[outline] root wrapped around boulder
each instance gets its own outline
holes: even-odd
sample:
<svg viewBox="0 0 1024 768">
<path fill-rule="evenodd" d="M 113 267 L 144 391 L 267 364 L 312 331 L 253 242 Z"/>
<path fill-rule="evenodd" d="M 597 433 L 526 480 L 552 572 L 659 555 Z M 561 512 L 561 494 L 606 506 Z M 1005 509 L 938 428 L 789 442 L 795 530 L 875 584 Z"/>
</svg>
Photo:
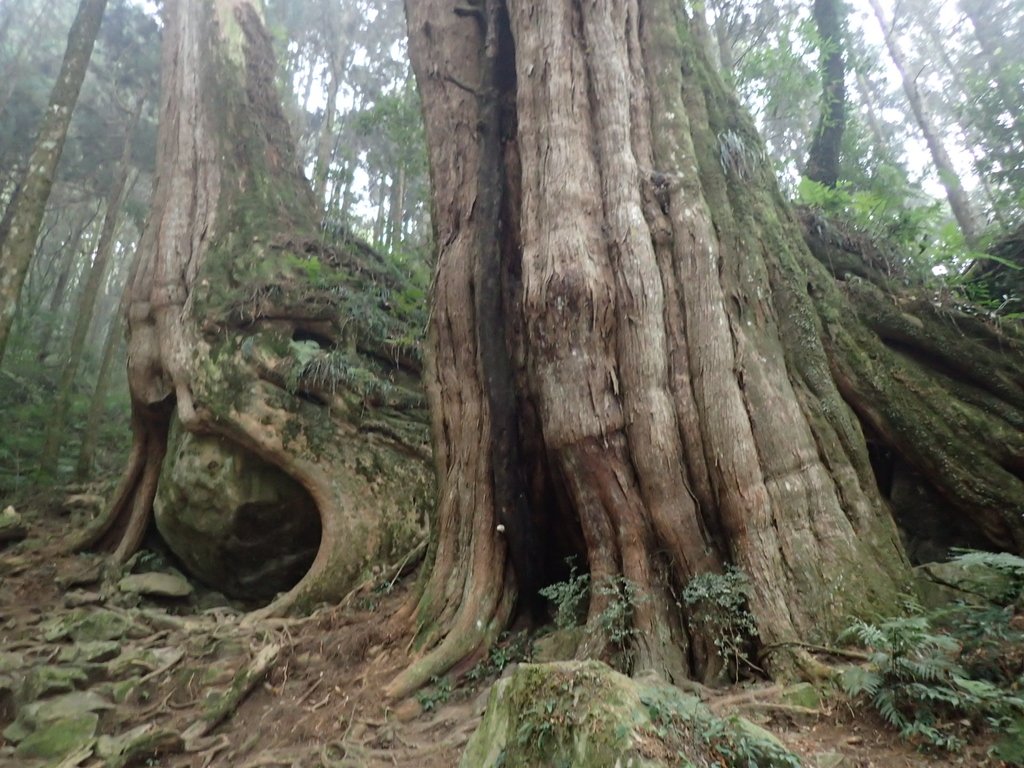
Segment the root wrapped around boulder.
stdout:
<svg viewBox="0 0 1024 768">
<path fill-rule="evenodd" d="M 276 89 L 270 39 L 251 3 L 234 2 L 169 4 L 166 20 L 157 186 L 142 242 L 140 265 L 128 288 L 129 370 L 134 436 L 130 459 L 110 508 L 79 544 L 109 548 L 122 563 L 138 548 L 148 528 L 159 489 L 160 528 L 185 565 L 206 580 L 237 596 L 262 597 L 285 591 L 267 610 L 279 612 L 341 597 L 378 561 L 397 559 L 422 537 L 432 493 L 426 406 L 419 384 L 419 337 L 424 326 L 423 283 L 339 227 L 321 227 L 310 190 L 295 159 L 294 144 Z"/>
</svg>

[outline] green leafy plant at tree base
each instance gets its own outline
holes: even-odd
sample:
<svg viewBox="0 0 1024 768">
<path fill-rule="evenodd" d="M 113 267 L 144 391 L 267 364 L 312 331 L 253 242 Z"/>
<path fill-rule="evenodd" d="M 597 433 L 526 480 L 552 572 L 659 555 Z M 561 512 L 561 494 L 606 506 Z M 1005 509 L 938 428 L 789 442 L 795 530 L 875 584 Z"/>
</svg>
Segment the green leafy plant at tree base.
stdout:
<svg viewBox="0 0 1024 768">
<path fill-rule="evenodd" d="M 603 578 L 593 589 L 595 594 L 606 599 L 607 605 L 596 618 L 595 624 L 591 629 L 602 634 L 612 647 L 614 666 L 622 670 L 627 670 L 631 663 L 630 647 L 637 631 L 632 625 L 635 608 L 647 599 L 632 582 L 621 576 Z M 565 581 L 557 582 L 539 590 L 539 594 L 549 600 L 555 607 L 555 626 L 561 630 L 578 626 L 583 622 L 591 594 L 590 575 L 577 573 L 575 566 L 570 566 L 570 577 Z"/>
<path fill-rule="evenodd" d="M 748 655 L 758 634 L 754 618 L 748 608 L 750 582 L 742 570 L 729 565 L 723 573 L 705 573 L 696 575 L 682 592 L 682 601 L 686 608 L 691 627 L 704 636 L 712 637 L 719 656 L 731 668 L 734 680 L 738 679 L 741 669 L 745 666 L 753 666 Z"/>
<path fill-rule="evenodd" d="M 467 679 L 473 682 L 500 675 L 509 666 L 515 663 L 528 662 L 533 654 L 528 632 L 522 631 L 515 633 L 503 633 L 496 644 L 491 647 L 486 658 L 482 660 L 469 670 L 466 675 Z"/>
<path fill-rule="evenodd" d="M 435 676 L 430 679 L 431 687 L 416 694 L 416 698 L 422 707 L 424 712 L 428 712 L 436 709 L 439 704 L 444 704 L 450 699 L 452 692 L 452 686 L 451 681 L 447 678 L 439 678 Z"/>
<path fill-rule="evenodd" d="M 551 602 L 555 607 L 556 611 L 554 619 L 556 627 L 560 629 L 567 629 L 579 625 L 581 611 L 585 609 L 589 597 L 590 579 L 589 574 L 578 574 L 575 566 L 570 563 L 570 574 L 567 580 L 552 584 L 539 590 L 539 594 Z"/>
<path fill-rule="evenodd" d="M 654 735 L 671 749 L 674 743 L 680 746 L 676 754 L 680 768 L 772 768 L 803 768 L 800 759 L 765 732 L 736 716 L 720 718 L 705 710 L 693 709 L 682 711 L 671 706 L 671 702 L 642 698 L 654 727 Z M 704 754 L 699 757 L 693 754 L 694 747 L 699 745 Z"/>
</svg>

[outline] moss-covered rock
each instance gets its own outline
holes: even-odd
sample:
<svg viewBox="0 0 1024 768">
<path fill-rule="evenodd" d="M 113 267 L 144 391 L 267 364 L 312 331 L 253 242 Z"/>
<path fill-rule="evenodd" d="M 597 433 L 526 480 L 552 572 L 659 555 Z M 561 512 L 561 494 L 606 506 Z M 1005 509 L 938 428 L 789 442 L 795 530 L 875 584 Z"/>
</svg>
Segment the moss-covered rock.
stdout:
<svg viewBox="0 0 1024 768">
<path fill-rule="evenodd" d="M 0 652 L 0 673 L 4 673 L 24 669 L 25 661 L 23 654 L 12 652 Z"/>
<path fill-rule="evenodd" d="M 795 706 L 811 709 L 818 707 L 821 703 L 821 693 L 815 686 L 809 683 L 803 682 L 791 685 L 782 691 L 780 697 L 783 703 Z"/>
<path fill-rule="evenodd" d="M 88 744 L 94 737 L 99 719 L 95 713 L 86 712 L 66 718 L 47 723 L 21 741 L 15 752 L 16 757 L 26 759 L 31 758 L 52 759 L 61 757 Z"/>
<path fill-rule="evenodd" d="M 120 580 L 118 587 L 121 592 L 151 597 L 172 598 L 182 598 L 190 596 L 194 590 L 193 586 L 179 573 L 175 572 L 152 572 L 129 574 Z"/>
<path fill-rule="evenodd" d="M 61 649 L 58 655 L 58 661 L 73 664 L 79 663 L 96 664 L 107 662 L 117 657 L 121 651 L 121 645 L 115 641 L 104 641 L 100 640 L 73 644 Z"/>
<path fill-rule="evenodd" d="M 633 681 L 600 662 L 569 662 L 520 665 L 510 676 L 498 681 L 492 689 L 484 719 L 467 746 L 460 764 L 464 768 L 486 768 L 501 766 L 568 766 L 582 768 L 630 765 L 634 768 L 710 765 L 776 768 L 799 766 L 799 762 L 774 736 L 740 717 L 726 720 L 714 716 L 701 701 L 654 676 Z"/>
<path fill-rule="evenodd" d="M 320 521 L 316 505 L 302 486 L 283 472 L 222 438 L 180 432 L 167 458 L 154 507 L 156 523 L 163 539 L 191 573 L 229 596 L 255 598 L 269 597 L 292 586 L 308 569 L 315 556 L 320 538 Z"/>
<path fill-rule="evenodd" d="M 33 701 L 43 697 L 61 693 L 67 693 L 84 684 L 88 678 L 87 672 L 76 666 L 66 665 L 56 665 L 52 666 L 38 666 L 29 671 L 25 678 L 18 696 L 23 701 Z"/>
<path fill-rule="evenodd" d="M 132 633 L 133 622 L 127 615 L 109 610 L 79 608 L 56 618 L 44 625 L 44 639 L 49 642 L 64 639 L 69 639 L 76 642 L 85 642 L 118 640 Z"/>
<path fill-rule="evenodd" d="M 20 516 L 13 507 L 7 506 L 0 514 L 0 547 L 12 542 L 22 541 L 27 537 L 28 531 L 28 527 Z"/>
<path fill-rule="evenodd" d="M 119 768 L 126 765 L 139 764 L 145 758 L 164 753 L 179 751 L 183 745 L 182 737 L 176 732 L 169 729 L 158 727 L 151 723 L 146 723 L 118 736 L 100 736 L 97 741 L 96 748 L 97 755 L 105 760 L 105 765 L 109 768 Z"/>
</svg>

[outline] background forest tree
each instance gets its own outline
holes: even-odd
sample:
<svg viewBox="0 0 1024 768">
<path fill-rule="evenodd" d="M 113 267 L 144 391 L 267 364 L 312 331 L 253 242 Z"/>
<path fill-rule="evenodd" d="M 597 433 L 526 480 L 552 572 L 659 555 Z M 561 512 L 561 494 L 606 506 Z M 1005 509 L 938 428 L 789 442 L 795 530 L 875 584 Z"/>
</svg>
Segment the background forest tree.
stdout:
<svg viewBox="0 0 1024 768">
<path fill-rule="evenodd" d="M 585 561 L 595 581 L 625 579 L 651 596 L 633 618 L 648 641 L 637 661 L 681 675 L 716 676 L 712 639 L 680 625 L 672 597 L 699 573 L 738 563 L 753 578 L 756 625 L 764 642 L 789 642 L 843 590 L 785 592 L 781 554 L 811 495 L 826 509 L 817 518 L 839 557 L 861 564 L 868 583 L 843 585 L 851 602 L 892 603 L 906 565 L 886 514 L 897 488 L 941 497 L 969 521 L 952 532 L 966 542 L 1020 549 L 1020 372 L 997 349 L 1018 345 L 1022 168 L 1020 60 L 1006 53 L 1024 39 L 1024 12 L 1015 3 L 901 3 L 839 12 L 831 34 L 813 13 L 826 3 L 710 2 L 700 11 L 652 1 L 641 26 L 633 4 L 597 4 L 604 15 L 554 2 L 537 30 L 516 5 L 490 2 L 461 15 L 429 2 L 411 4 L 409 28 L 418 92 L 406 57 L 405 22 L 395 2 L 268 2 L 267 21 L 280 65 L 273 71 L 295 142 L 281 141 L 285 166 L 305 170 L 313 194 L 297 228 L 305 252 L 362 239 L 382 254 L 378 269 L 410 278 L 395 295 L 374 299 L 411 317 L 425 312 L 428 275 L 435 275 L 426 384 L 432 403 L 441 496 L 419 623 L 421 648 L 435 650 L 395 685 L 405 691 L 492 641 L 519 608 L 537 610 L 538 590 L 567 575 L 563 555 Z M 119 370 L 123 286 L 145 282 L 133 265 L 153 184 L 155 39 L 160 30 L 150 7 L 121 1 L 108 9 L 44 221 L 0 377 L 0 401 L 27 426 L 0 437 L 0 482 L 6 490 L 94 473 L 96 444 L 107 472 L 123 463 L 126 396 L 111 372 Z M 24 169 L 76 3 L 0 6 L 0 123 L 0 196 L 9 207 Z M 528 84 L 545 44 L 580 64 L 598 99 L 567 124 L 546 124 L 537 115 L 562 103 Z M 822 118 L 822 64 L 845 60 L 847 103 L 837 176 L 820 185 L 803 177 L 815 138 L 840 118 Z M 806 496 L 788 487 L 764 431 L 780 417 L 812 470 Z M 784 535 L 770 546 L 743 539 L 742 496 L 759 487 Z M 705 343 L 722 378 L 691 383 L 702 406 L 689 412 L 679 393 Z M 573 326 L 536 286 L 561 282 L 563 304 L 594 319 L 592 327 Z M 544 142 L 561 150 L 561 194 L 536 164 Z M 729 266 L 715 275 L 679 245 L 688 237 Z M 614 263 L 572 265 L 581 252 L 603 253 L 608 241 L 623 243 Z M 529 523 L 539 514 L 549 525 L 538 568 Z M 650 103 L 632 104 L 621 86 L 626 75 L 644 84 Z M 592 248 L 558 240 L 567 219 L 576 222 Z M 572 143 L 599 147 L 589 181 Z M 778 188 L 802 205 L 805 245 Z M 744 426 L 750 420 L 746 455 L 722 460 Z M 692 314 L 705 298 L 719 313 L 719 330 Z M 578 46 L 578 36 L 616 53 L 600 61 Z M 609 601 L 596 591 L 588 610 L 594 624 Z M 564 249 L 566 264 L 543 264 L 544 248 Z M 734 408 L 720 422 L 713 413 L 723 391 Z M 801 570 L 821 575 L 821 561 L 810 552 Z M 673 553 L 665 580 L 655 550 Z M 733 351 L 720 331 L 730 323 L 736 330 Z M 676 359 L 661 357 L 656 340 L 676 349 Z M 772 286 L 774 298 L 751 292 L 757 282 Z M 626 225 L 642 215 L 647 236 Z M 435 197 L 428 199 L 428 146 Z"/>
</svg>

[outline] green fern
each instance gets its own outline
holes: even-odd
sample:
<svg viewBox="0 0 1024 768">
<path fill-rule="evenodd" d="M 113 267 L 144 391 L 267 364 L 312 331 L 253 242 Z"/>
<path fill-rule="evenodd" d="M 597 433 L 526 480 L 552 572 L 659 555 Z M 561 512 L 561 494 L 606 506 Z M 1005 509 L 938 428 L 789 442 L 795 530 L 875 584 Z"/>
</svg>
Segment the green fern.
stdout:
<svg viewBox="0 0 1024 768">
<path fill-rule="evenodd" d="M 965 727 L 985 723 L 999 730 L 1024 713 L 1024 699 L 988 681 L 973 678 L 960 662 L 962 645 L 953 636 L 936 630 L 928 616 L 919 614 L 874 624 L 856 620 L 840 637 L 869 649 L 869 664 L 865 667 L 851 669 L 844 673 L 841 683 L 846 693 L 852 697 L 866 699 L 885 721 L 898 730 L 904 738 L 937 748 L 954 751 L 963 747 Z"/>
</svg>

